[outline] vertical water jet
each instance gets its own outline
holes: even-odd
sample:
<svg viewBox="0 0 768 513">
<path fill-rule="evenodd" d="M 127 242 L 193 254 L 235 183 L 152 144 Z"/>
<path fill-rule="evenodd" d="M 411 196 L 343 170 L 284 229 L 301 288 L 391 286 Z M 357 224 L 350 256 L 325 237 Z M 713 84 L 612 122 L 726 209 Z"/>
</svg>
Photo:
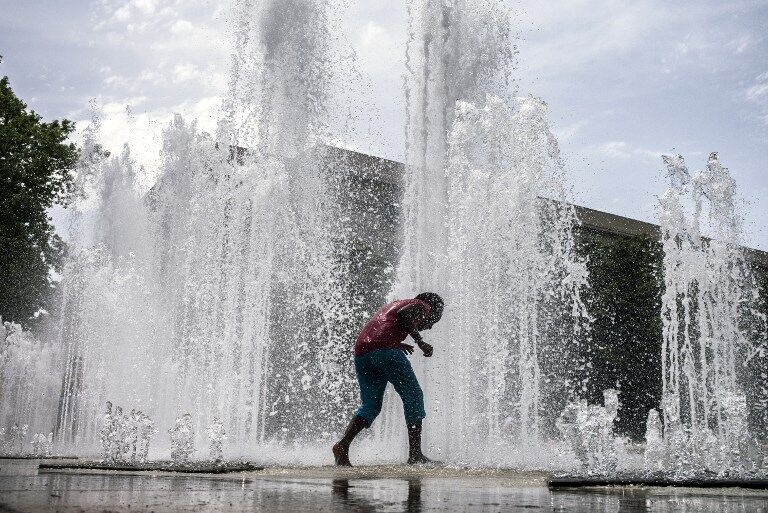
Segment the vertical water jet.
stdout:
<svg viewBox="0 0 768 513">
<path fill-rule="evenodd" d="M 404 298 L 429 289 L 446 296 L 445 320 L 427 335 L 435 344 L 437 356 L 430 361 L 414 361 L 414 368 L 423 378 L 428 411 L 427 436 L 433 450 L 452 460 L 500 464 L 518 459 L 520 447 L 539 443 L 542 415 L 548 412 L 550 428 L 555 420 L 549 401 L 542 401 L 543 375 L 555 375 L 567 345 L 585 314 L 578 294 L 585 281 L 586 270 L 574 253 L 572 229 L 578 224 L 573 208 L 565 204 L 567 188 L 555 138 L 547 126 L 543 103 L 531 99 L 515 100 L 509 89 L 514 53 L 509 12 L 500 1 L 415 0 L 408 3 L 409 28 L 406 83 L 406 166 L 402 254 L 392 295 Z M 378 434 L 391 442 L 397 437 L 397 426 L 382 426 Z"/>
<path fill-rule="evenodd" d="M 716 153 L 711 153 L 705 170 L 690 173 L 682 157 L 663 157 L 672 183 L 661 199 L 660 221 L 664 254 L 665 291 L 662 300 L 663 341 L 662 348 L 662 408 L 664 420 L 664 442 L 667 448 L 666 469 L 681 473 L 715 472 L 719 474 L 745 472 L 754 465 L 756 447 L 748 432 L 745 388 L 751 386 L 745 373 L 745 364 L 754 354 L 753 348 L 741 324 L 743 306 L 752 301 L 751 282 L 740 243 L 740 220 L 736 208 L 736 184 L 728 169 L 721 165 Z M 707 227 L 710 233 L 708 238 L 702 234 Z"/>
</svg>

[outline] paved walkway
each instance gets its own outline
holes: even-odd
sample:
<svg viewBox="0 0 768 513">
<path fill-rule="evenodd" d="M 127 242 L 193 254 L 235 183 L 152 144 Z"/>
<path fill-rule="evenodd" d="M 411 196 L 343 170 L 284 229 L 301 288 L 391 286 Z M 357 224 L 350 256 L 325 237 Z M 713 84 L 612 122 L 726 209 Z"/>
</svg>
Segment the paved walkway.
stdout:
<svg viewBox="0 0 768 513">
<path fill-rule="evenodd" d="M 339 469 L 332 467 L 300 468 L 275 468 L 262 471 L 215 475 L 191 475 L 163 472 L 67 471 L 59 470 L 38 474 L 36 461 L 10 462 L 0 462 L 0 511 L 47 512 L 137 512 L 254 512 L 412 512 L 463 511 L 494 512 L 563 512 L 695 512 L 768 511 L 768 493 L 737 489 L 705 490 L 662 488 L 598 488 L 587 490 L 550 492 L 545 485 L 546 474 L 502 471 L 455 469 L 429 469 L 400 466 Z"/>
</svg>

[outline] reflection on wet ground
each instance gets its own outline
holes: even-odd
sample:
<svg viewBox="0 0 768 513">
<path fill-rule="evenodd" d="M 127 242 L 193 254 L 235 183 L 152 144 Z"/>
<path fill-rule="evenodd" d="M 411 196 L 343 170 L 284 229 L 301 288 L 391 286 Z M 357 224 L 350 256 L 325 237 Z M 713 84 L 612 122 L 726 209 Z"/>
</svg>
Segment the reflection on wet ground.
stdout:
<svg viewBox="0 0 768 513">
<path fill-rule="evenodd" d="M 31 474 L 0 475 L 0 511 L 191 511 L 348 512 L 415 512 L 456 511 L 509 512 L 524 511 L 561 512 L 565 511 L 622 512 L 749 512 L 768 511 L 768 493 L 741 489 L 621 488 L 602 488 L 562 491 L 548 491 L 541 477 L 524 479 L 514 474 L 478 475 L 420 476 L 408 473 L 401 477 L 376 477 L 369 472 L 360 477 L 339 475 L 331 470 L 311 473 L 287 471 L 278 473 L 249 473 L 224 475 L 135 474 L 106 472 Z"/>
</svg>

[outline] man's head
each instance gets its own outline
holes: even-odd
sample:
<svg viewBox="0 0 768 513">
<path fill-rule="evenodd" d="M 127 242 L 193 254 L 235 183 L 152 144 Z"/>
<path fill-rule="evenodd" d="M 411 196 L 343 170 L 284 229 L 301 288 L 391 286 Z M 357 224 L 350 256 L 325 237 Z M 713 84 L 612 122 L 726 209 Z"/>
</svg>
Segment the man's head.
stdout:
<svg viewBox="0 0 768 513">
<path fill-rule="evenodd" d="M 423 292 L 416 296 L 416 298 L 427 303 L 430 307 L 430 313 L 424 320 L 420 329 L 429 329 L 441 319 L 443 311 L 444 305 L 443 299 L 438 294 L 430 292 Z"/>
</svg>

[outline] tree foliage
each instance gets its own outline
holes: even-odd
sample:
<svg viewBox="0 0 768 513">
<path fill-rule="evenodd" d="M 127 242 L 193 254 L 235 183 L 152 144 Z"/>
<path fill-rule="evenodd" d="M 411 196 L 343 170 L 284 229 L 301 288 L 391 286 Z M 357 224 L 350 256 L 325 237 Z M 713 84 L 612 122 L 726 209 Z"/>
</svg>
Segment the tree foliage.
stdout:
<svg viewBox="0 0 768 513">
<path fill-rule="evenodd" d="M 768 268 L 753 264 L 750 269 L 756 290 L 754 300 L 743 305 L 742 320 L 742 328 L 747 334 L 754 351 L 746 365 L 742 384 L 750 406 L 749 415 L 750 425 L 760 440 L 768 441 L 768 323 Z"/>
<path fill-rule="evenodd" d="M 60 270 L 65 248 L 63 241 L 55 232 L 48 211 L 55 204 L 66 204 L 73 188 L 74 170 L 78 157 L 78 148 L 67 140 L 74 129 L 74 123 L 65 119 L 46 122 L 15 95 L 6 76 L 0 79 L 0 182 L 2 186 L 2 200 L 0 204 L 0 308 L 0 315 L 6 320 L 12 320 L 28 325 L 35 312 L 44 307 L 54 288 L 50 272 Z"/>
<path fill-rule="evenodd" d="M 659 243 L 647 237 L 606 236 L 600 233 L 582 230 L 580 236 L 580 249 L 588 256 L 589 288 L 586 299 L 589 312 L 594 319 L 583 359 L 587 364 L 586 399 L 592 404 L 602 404 L 602 390 L 613 388 L 619 390 L 621 406 L 616 424 L 618 432 L 640 440 L 645 432 L 645 423 L 649 409 L 658 408 L 661 396 L 661 354 L 662 326 L 660 314 L 663 288 L 663 254 Z"/>
</svg>

